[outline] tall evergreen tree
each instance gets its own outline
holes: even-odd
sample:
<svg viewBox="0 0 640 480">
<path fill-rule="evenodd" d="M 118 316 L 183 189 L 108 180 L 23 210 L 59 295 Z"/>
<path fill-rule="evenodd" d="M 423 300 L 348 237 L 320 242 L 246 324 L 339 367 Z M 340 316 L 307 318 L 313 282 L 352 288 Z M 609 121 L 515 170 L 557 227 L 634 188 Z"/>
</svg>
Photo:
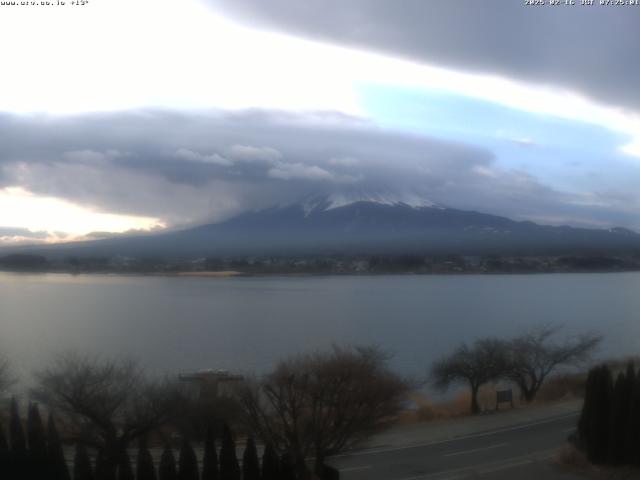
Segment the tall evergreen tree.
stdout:
<svg viewBox="0 0 640 480">
<path fill-rule="evenodd" d="M 599 464 L 603 464 L 607 462 L 609 450 L 608 447 L 609 440 L 611 405 L 613 385 L 612 375 L 608 366 L 604 365 L 598 368 L 594 381 L 594 389 L 591 408 L 589 432 L 587 439 L 587 456 L 592 463 Z"/>
<path fill-rule="evenodd" d="M 293 456 L 286 452 L 282 456 L 280 464 L 280 480 L 296 480 L 296 470 L 294 461 Z"/>
<path fill-rule="evenodd" d="M 279 459 L 273 447 L 269 443 L 265 447 L 262 458 L 262 471 L 261 480 L 280 480 L 280 464 Z"/>
<path fill-rule="evenodd" d="M 135 480 L 135 478 L 131 464 L 130 458 L 128 453 L 126 449 L 121 453 L 118 468 L 117 480 Z"/>
<path fill-rule="evenodd" d="M 325 464 L 321 464 L 319 473 L 317 472 L 318 477 L 323 480 L 340 480 L 340 474 L 339 470 L 331 466 Z"/>
<path fill-rule="evenodd" d="M 243 455 L 242 470 L 243 475 L 242 476 L 243 480 L 260 480 L 260 467 L 255 443 L 252 437 L 248 437 Z"/>
<path fill-rule="evenodd" d="M 194 450 L 187 438 L 185 437 L 182 443 L 179 456 L 179 463 L 178 476 L 179 480 L 199 480 L 198 461 Z"/>
<path fill-rule="evenodd" d="M 46 435 L 44 427 L 37 404 L 31 403 L 29 406 L 27 420 L 27 432 L 28 446 L 31 458 L 40 462 L 45 462 L 47 458 L 47 454 Z"/>
<path fill-rule="evenodd" d="M 98 450 L 96 458 L 95 467 L 95 479 L 98 480 L 115 480 L 109 477 L 113 476 L 112 475 L 110 467 L 105 459 L 105 456 L 102 450 Z"/>
<path fill-rule="evenodd" d="M 0 478 L 10 478 L 16 475 L 10 470 L 12 467 L 11 461 L 10 457 L 9 446 L 4 433 L 2 424 L 0 424 Z"/>
<path fill-rule="evenodd" d="M 638 371 L 632 380 L 633 382 L 633 390 L 631 395 L 631 399 L 627 432 L 627 438 L 625 452 L 625 458 L 627 463 L 633 465 L 640 466 L 640 371 Z"/>
<path fill-rule="evenodd" d="M 214 433 L 212 428 L 209 427 L 206 434 L 204 448 L 202 472 L 202 480 L 219 480 L 219 471 L 218 458 L 216 450 Z"/>
<path fill-rule="evenodd" d="M 161 456 L 159 465 L 158 476 L 159 480 L 178 480 L 178 476 L 175 459 L 171 446 L 167 445 L 164 450 Z"/>
<path fill-rule="evenodd" d="M 599 368 L 591 368 L 588 373 L 585 385 L 585 391 L 582 409 L 578 424 L 578 438 L 579 446 L 586 451 L 587 449 L 587 444 L 592 434 L 591 430 L 593 425 L 592 417 L 593 413 L 594 401 L 597 381 L 596 377 L 599 371 Z"/>
<path fill-rule="evenodd" d="M 25 456 L 27 451 L 26 441 L 22 423 L 20 418 L 18 404 L 14 396 L 11 401 L 10 420 L 9 431 L 10 435 L 10 443 L 12 454 L 16 457 Z"/>
<path fill-rule="evenodd" d="M 235 443 L 231 431 L 226 423 L 223 428 L 223 435 L 220 453 L 220 480 L 240 480 L 241 476 L 241 473 L 237 457 Z"/>
<path fill-rule="evenodd" d="M 66 462 L 62 445 L 55 422 L 54 416 L 51 412 L 48 419 L 47 436 L 47 453 L 51 470 L 51 480 L 70 480 L 70 476 Z"/>
<path fill-rule="evenodd" d="M 94 480 L 93 470 L 91 464 L 89 456 L 85 448 L 80 444 L 76 444 L 75 450 L 73 474 L 73 480 Z"/>
<path fill-rule="evenodd" d="M 636 375 L 636 371 L 634 363 L 632 361 L 628 362 L 625 374 L 626 378 L 635 381 Z"/>
<path fill-rule="evenodd" d="M 156 473 L 155 468 L 151 454 L 146 445 L 146 441 L 142 438 L 139 443 L 139 448 L 137 456 L 136 479 L 139 480 L 156 480 Z"/>
<path fill-rule="evenodd" d="M 2 424 L 0 424 L 0 458 L 2 458 L 2 456 L 7 455 L 9 451 L 9 446 L 5 436 Z"/>
<path fill-rule="evenodd" d="M 625 464 L 633 464 L 634 460 L 633 452 L 635 445 L 638 445 L 633 428 L 633 425 L 638 423 L 635 417 L 639 413 L 635 407 L 637 391 L 637 376 L 634 364 L 630 362 L 628 363 L 625 375 L 627 400 L 626 409 L 626 416 L 627 420 L 624 429 L 624 445 L 622 457 Z"/>
<path fill-rule="evenodd" d="M 627 395 L 627 386 L 625 374 L 620 373 L 616 379 L 615 385 L 613 389 L 611 401 L 610 423 L 608 447 L 608 464 L 617 465 L 621 464 L 624 460 L 626 433 L 628 406 L 629 399 Z"/>
<path fill-rule="evenodd" d="M 28 451 L 26 459 L 27 463 L 26 467 L 33 478 L 47 478 L 50 467 L 48 460 L 46 438 L 46 434 L 38 408 L 35 403 L 30 403 L 28 407 L 26 430 L 27 435 Z"/>
</svg>

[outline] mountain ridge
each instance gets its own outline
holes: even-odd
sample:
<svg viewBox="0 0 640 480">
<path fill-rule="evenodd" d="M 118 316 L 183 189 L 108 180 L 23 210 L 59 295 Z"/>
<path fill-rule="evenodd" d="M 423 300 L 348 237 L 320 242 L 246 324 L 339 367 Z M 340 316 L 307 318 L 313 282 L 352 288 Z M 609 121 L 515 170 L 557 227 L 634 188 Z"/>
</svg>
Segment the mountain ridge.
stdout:
<svg viewBox="0 0 640 480">
<path fill-rule="evenodd" d="M 308 197 L 298 202 L 240 214 L 225 221 L 174 231 L 127 237 L 120 237 L 67 244 L 11 249 L 41 253 L 47 256 L 156 256 L 185 258 L 233 256 L 360 254 L 507 254 L 530 255 L 583 252 L 640 251 L 640 235 L 630 230 L 619 227 L 608 229 L 590 229 L 566 226 L 541 225 L 528 221 L 517 221 L 505 217 L 473 211 L 450 208 L 418 195 L 400 195 L 377 193 L 337 193 Z"/>
</svg>

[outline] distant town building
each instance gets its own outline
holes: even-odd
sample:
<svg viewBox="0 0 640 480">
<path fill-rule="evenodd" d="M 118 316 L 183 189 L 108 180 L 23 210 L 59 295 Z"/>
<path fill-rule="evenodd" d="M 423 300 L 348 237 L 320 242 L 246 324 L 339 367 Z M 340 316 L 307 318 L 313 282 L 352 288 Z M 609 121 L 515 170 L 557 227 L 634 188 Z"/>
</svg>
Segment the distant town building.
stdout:
<svg viewBox="0 0 640 480">
<path fill-rule="evenodd" d="M 179 379 L 187 385 L 188 393 L 198 399 L 213 399 L 230 395 L 235 384 L 244 380 L 243 375 L 235 375 L 230 373 L 226 370 L 204 369 L 196 372 L 179 374 Z"/>
</svg>

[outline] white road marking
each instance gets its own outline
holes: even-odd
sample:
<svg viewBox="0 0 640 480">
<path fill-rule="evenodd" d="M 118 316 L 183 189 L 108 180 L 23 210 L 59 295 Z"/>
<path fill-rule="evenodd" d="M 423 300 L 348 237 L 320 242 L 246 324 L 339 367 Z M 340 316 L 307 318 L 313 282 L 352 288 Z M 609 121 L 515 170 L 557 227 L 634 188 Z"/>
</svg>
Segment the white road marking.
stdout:
<svg viewBox="0 0 640 480">
<path fill-rule="evenodd" d="M 340 472 L 349 472 L 363 470 L 370 469 L 373 467 L 369 465 L 366 466 L 362 466 L 350 467 L 340 469 Z"/>
<path fill-rule="evenodd" d="M 456 452 L 443 455 L 445 457 L 451 457 L 456 456 L 473 453 L 480 451 L 482 451 L 492 449 L 503 447 L 509 445 L 506 443 L 500 443 L 502 444 L 498 444 L 472 449 Z"/>
<path fill-rule="evenodd" d="M 514 462 L 510 462 L 488 468 L 484 468 L 478 471 L 480 474 L 484 474 L 491 473 L 520 466 L 534 463 L 536 459 L 527 459 Z M 540 460 L 542 459 L 537 459 Z"/>
<path fill-rule="evenodd" d="M 374 448 L 362 451 L 342 454 L 331 457 L 333 459 L 345 457 L 354 457 L 413 449 L 442 444 L 454 442 L 462 440 L 484 437 L 506 432 L 519 430 L 545 424 L 552 423 L 572 417 L 578 416 L 579 412 L 568 414 L 541 421 L 489 431 L 482 433 L 456 437 L 444 440 L 428 442 L 399 447 L 385 448 Z"/>
</svg>

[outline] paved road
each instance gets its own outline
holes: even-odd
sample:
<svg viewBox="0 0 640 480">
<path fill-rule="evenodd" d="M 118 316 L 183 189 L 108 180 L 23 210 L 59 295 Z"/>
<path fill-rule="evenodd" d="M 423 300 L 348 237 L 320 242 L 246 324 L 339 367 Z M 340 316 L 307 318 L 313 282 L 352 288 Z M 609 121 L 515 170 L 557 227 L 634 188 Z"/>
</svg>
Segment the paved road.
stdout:
<svg viewBox="0 0 640 480">
<path fill-rule="evenodd" d="M 575 428 L 578 413 L 571 413 L 545 419 L 474 434 L 454 439 L 428 442 L 416 445 L 371 449 L 333 458 L 331 463 L 341 471 L 341 480 L 450 480 L 458 478 L 544 478 L 548 480 L 555 478 L 577 478 L 571 475 L 553 470 L 549 460 L 566 441 L 567 437 Z"/>
</svg>

